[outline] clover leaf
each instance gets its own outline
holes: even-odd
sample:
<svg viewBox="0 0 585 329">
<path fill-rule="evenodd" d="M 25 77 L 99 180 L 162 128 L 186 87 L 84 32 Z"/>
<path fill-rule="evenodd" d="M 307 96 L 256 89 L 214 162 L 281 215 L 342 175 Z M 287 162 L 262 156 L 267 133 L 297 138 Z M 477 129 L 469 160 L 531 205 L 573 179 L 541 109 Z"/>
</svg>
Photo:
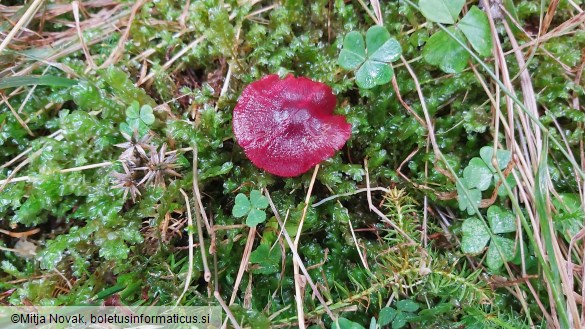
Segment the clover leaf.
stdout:
<svg viewBox="0 0 585 329">
<path fill-rule="evenodd" d="M 459 208 L 462 211 L 467 210 L 468 214 L 471 215 L 475 214 L 475 209 L 479 207 L 482 199 L 481 192 L 479 189 L 475 188 L 470 189 L 458 183 L 456 185 L 457 189 Z"/>
<path fill-rule="evenodd" d="M 487 267 L 494 271 L 499 269 L 505 263 L 514 259 L 516 252 L 516 242 L 513 240 L 496 234 L 510 233 L 516 231 L 516 223 L 514 215 L 508 210 L 502 209 L 495 205 L 488 208 L 487 217 L 490 229 L 477 217 L 468 218 L 463 222 L 461 248 L 464 253 L 471 254 L 480 254 L 489 243 L 489 247 L 486 257 L 486 263 Z M 489 230 L 493 233 L 493 241 Z M 503 258 L 501 257 L 500 252 L 502 252 Z"/>
<path fill-rule="evenodd" d="M 500 177 L 492 163 L 492 158 L 494 154 L 493 147 L 486 146 L 480 149 L 480 158 L 476 157 L 472 158 L 463 173 L 462 185 L 457 184 L 459 206 L 462 211 L 467 209 L 469 215 L 473 215 L 475 211 L 473 205 L 479 206 L 481 199 L 481 192 L 487 190 L 491 185 L 499 182 Z M 502 170 L 506 168 L 512 157 L 511 152 L 506 150 L 497 150 L 495 154 L 498 167 Z M 512 188 L 517 184 L 512 174 L 506 177 L 506 183 Z M 498 187 L 498 195 L 503 196 L 507 196 L 507 190 L 503 184 Z M 463 190 L 466 189 L 468 196 Z"/>
<path fill-rule="evenodd" d="M 138 131 L 141 135 L 145 135 L 148 131 L 155 120 L 152 107 L 148 105 L 143 105 L 141 108 L 137 101 L 133 101 L 131 105 L 127 108 L 125 112 L 126 116 L 126 122 L 121 124 L 120 127 L 121 131 L 132 137 L 134 131 Z"/>
<path fill-rule="evenodd" d="M 352 321 L 342 317 L 339 317 L 338 319 L 332 326 L 333 329 L 365 329 L 363 326 L 358 323 Z"/>
<path fill-rule="evenodd" d="M 422 13 L 428 20 L 435 22 L 446 24 L 454 24 L 462 9 L 465 3 L 465 0 L 419 0 L 419 6 Z"/>
<path fill-rule="evenodd" d="M 439 31 L 430 37 L 423 50 L 423 58 L 430 64 L 439 66 L 441 70 L 447 73 L 460 73 L 467 65 L 470 55 L 460 43 L 465 43 L 465 38 L 471 44 L 472 48 L 482 56 L 486 57 L 490 55 L 492 50 L 491 34 L 489 22 L 486 14 L 476 6 L 472 6 L 465 16 L 457 23 L 457 19 L 465 3 L 465 0 L 419 0 L 419 7 L 422 14 L 430 21 L 445 24 L 455 24 L 446 28 L 449 33 L 443 30 Z"/>
<path fill-rule="evenodd" d="M 380 310 L 378 321 L 378 324 L 382 327 L 392 323 L 392 329 L 398 329 L 404 327 L 409 321 L 415 317 L 414 313 L 420 308 L 419 304 L 409 299 L 404 300 L 396 302 L 396 309 L 392 307 L 385 307 Z"/>
<path fill-rule="evenodd" d="M 266 219 L 266 214 L 264 209 L 268 207 L 268 200 L 266 197 L 262 196 L 261 192 L 257 190 L 251 191 L 249 199 L 245 194 L 241 193 L 236 196 L 234 207 L 232 209 L 232 215 L 237 218 L 239 218 L 247 215 L 246 221 L 246 225 L 253 227 L 259 224 L 264 222 Z"/>
<path fill-rule="evenodd" d="M 402 52 L 402 48 L 396 39 L 391 37 L 387 29 L 381 26 L 372 26 L 366 33 L 365 43 L 361 33 L 354 31 L 348 33 L 345 37 L 343 43 L 343 47 L 338 58 L 338 63 L 343 69 L 356 71 L 356 83 L 360 88 L 369 89 L 379 85 L 388 83 L 392 78 L 394 74 L 392 67 L 389 63 L 396 61 L 400 56 Z"/>
<path fill-rule="evenodd" d="M 257 269 L 256 267 L 252 268 L 252 273 L 263 274 L 271 274 L 280 272 L 280 269 L 282 253 L 279 245 L 271 249 L 269 244 L 261 243 L 250 255 L 250 262 L 258 265 Z"/>
<path fill-rule="evenodd" d="M 484 191 L 488 189 L 491 183 L 493 175 L 491 171 L 483 160 L 476 157 L 471 159 L 468 166 L 464 169 L 463 176 L 464 179 L 467 184 L 467 187 L 472 188 L 477 187 L 480 191 Z"/>
</svg>

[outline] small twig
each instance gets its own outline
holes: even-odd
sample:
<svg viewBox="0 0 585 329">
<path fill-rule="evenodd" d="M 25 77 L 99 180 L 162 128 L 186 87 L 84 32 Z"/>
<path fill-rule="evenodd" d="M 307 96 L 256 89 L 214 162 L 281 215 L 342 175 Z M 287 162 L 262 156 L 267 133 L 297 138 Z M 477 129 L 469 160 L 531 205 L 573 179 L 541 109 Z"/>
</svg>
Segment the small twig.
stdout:
<svg viewBox="0 0 585 329">
<path fill-rule="evenodd" d="M 0 45 L 0 55 L 3 51 L 12 40 L 16 34 L 23 26 L 27 25 L 34 16 L 44 1 L 42 0 L 34 0 L 24 14 L 14 26 Z"/>
<path fill-rule="evenodd" d="M 112 51 L 106 61 L 102 64 L 100 68 L 105 68 L 110 66 L 116 63 L 121 56 L 125 48 L 126 43 L 130 34 L 131 28 L 136 14 L 140 8 L 145 2 L 145 0 L 138 0 L 133 6 L 128 19 L 128 23 L 124 32 L 120 38 L 116 47 Z"/>
<path fill-rule="evenodd" d="M 184 197 L 187 210 L 188 226 L 188 240 L 189 244 L 188 259 L 189 263 L 187 275 L 184 288 L 181 294 L 177 300 L 175 306 L 178 306 L 187 291 L 191 281 L 193 269 L 193 247 L 194 249 L 193 242 L 193 234 L 191 228 L 193 227 L 193 223 L 192 219 L 190 206 L 189 199 L 188 195 L 184 192 L 182 188 L 178 189 Z"/>
<path fill-rule="evenodd" d="M 218 290 L 214 291 L 214 296 L 218 301 L 222 307 L 224 311 L 225 311 L 228 318 L 234 327 L 236 329 L 241 329 L 241 327 L 238 323 L 236 319 L 231 311 L 228 306 L 222 298 L 219 292 L 217 291 Z"/>
<path fill-rule="evenodd" d="M 427 129 L 427 126 L 425 122 L 408 104 L 402 99 L 398 84 L 397 85 L 397 80 L 395 75 L 394 75 L 391 80 L 393 88 L 399 101 L 402 105 L 403 107 L 407 109 L 424 128 Z"/>
<path fill-rule="evenodd" d="M 92 70 L 96 68 L 96 66 L 91 55 L 83 37 L 83 36 L 80 25 L 79 14 L 79 1 L 73 1 L 72 4 L 72 9 L 75 22 L 76 28 L 77 33 L 80 40 L 81 46 L 84 54 L 88 63 L 88 69 Z"/>
<path fill-rule="evenodd" d="M 2 229 L 0 229 L 0 233 L 2 233 L 14 238 L 23 238 L 28 236 L 33 235 L 39 232 L 40 230 L 39 228 L 35 228 L 33 229 L 28 231 L 22 232 L 13 232 Z"/>
<path fill-rule="evenodd" d="M 294 280 L 295 286 L 295 299 L 297 307 L 297 314 L 299 322 L 298 324 L 300 329 L 305 329 L 304 306 L 303 300 L 304 290 L 301 286 L 301 277 L 299 271 L 299 265 L 295 258 L 293 261 Z M 302 231 L 303 226 L 310 200 L 310 198 L 314 184 L 319 168 L 319 163 L 315 167 L 309 186 L 305 200 L 305 204 L 294 241 L 294 246 L 295 250 L 298 250 L 298 245 Z"/>
<path fill-rule="evenodd" d="M 338 198 L 355 195 L 360 193 L 367 192 L 369 190 L 367 188 L 362 188 L 351 192 L 340 194 L 335 195 L 325 198 L 318 202 L 312 205 L 313 209 L 329 201 L 334 200 Z M 390 191 L 386 188 L 382 187 L 373 187 L 369 189 L 371 191 L 381 191 L 387 193 Z"/>
<path fill-rule="evenodd" d="M 27 132 L 30 136 L 35 137 L 35 135 L 14 109 L 9 102 L 4 93 L 0 93 L 4 102 L 10 110 L 16 119 L 19 123 Z"/>
<path fill-rule="evenodd" d="M 264 188 L 265 195 L 267 197 L 272 210 L 279 225 L 283 230 L 282 232 L 288 245 L 291 250 L 293 254 L 293 258 L 298 262 L 299 268 L 304 274 L 306 279 L 314 293 L 326 312 L 333 321 L 337 321 L 337 317 L 333 314 L 327 303 L 326 303 L 317 287 L 314 283 L 310 276 L 301 259 L 297 251 L 294 247 L 294 244 L 284 226 L 277 209 L 274 204 L 267 189 Z"/>
<path fill-rule="evenodd" d="M 206 282 L 209 282 L 211 278 L 211 273 L 208 265 L 206 253 L 205 242 L 203 236 L 202 228 L 201 223 L 201 217 L 204 216 L 206 217 L 205 210 L 202 205 L 198 179 L 198 151 L 197 146 L 195 143 L 192 148 L 193 150 L 193 187 L 195 202 L 195 212 L 197 224 L 198 236 L 200 244 L 200 248 L 204 270 L 204 278 Z M 214 236 L 214 233 L 210 228 L 208 233 L 212 236 Z"/>
<path fill-rule="evenodd" d="M 256 225 L 250 228 L 248 236 L 239 268 L 234 285 L 234 289 L 231 296 L 229 304 L 230 306 L 234 303 L 243 275 L 247 267 L 253 244 L 256 233 Z"/>
<path fill-rule="evenodd" d="M 370 17 L 376 23 L 374 24 L 380 25 L 377 18 L 368 7 L 366 3 L 362 0 L 358 0 L 358 1 L 362 7 Z"/>
</svg>

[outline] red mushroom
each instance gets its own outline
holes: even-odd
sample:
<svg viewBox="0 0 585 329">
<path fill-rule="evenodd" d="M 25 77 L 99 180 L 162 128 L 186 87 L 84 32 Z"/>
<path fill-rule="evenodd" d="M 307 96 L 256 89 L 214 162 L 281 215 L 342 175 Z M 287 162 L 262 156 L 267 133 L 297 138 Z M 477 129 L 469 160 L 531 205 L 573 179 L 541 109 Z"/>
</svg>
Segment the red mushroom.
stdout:
<svg viewBox="0 0 585 329">
<path fill-rule="evenodd" d="M 345 144 L 351 134 L 351 126 L 342 115 L 333 115 L 336 99 L 329 86 L 303 77 L 296 78 L 290 74 L 281 81 L 277 75 L 268 75 L 262 79 L 252 83 L 245 88 L 233 112 L 233 129 L 237 141 L 243 148 L 248 158 L 258 167 L 278 176 L 291 177 L 304 173 L 320 162 L 330 157 Z"/>
</svg>

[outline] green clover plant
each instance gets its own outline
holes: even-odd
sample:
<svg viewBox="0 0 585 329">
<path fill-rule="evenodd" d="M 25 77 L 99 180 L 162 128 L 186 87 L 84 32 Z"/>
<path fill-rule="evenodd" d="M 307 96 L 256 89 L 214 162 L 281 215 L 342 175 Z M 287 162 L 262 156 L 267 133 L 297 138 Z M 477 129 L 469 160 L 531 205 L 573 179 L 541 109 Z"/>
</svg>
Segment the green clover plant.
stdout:
<svg viewBox="0 0 585 329">
<path fill-rule="evenodd" d="M 445 24 L 455 24 L 446 28 L 448 31 L 461 42 L 465 43 L 465 38 L 468 40 L 474 50 L 482 56 L 486 57 L 490 55 L 493 47 L 491 39 L 490 27 L 487 15 L 480 9 L 474 5 L 458 23 L 456 21 L 465 3 L 465 0 L 419 0 L 419 7 L 423 15 L 430 21 Z M 423 58 L 430 64 L 439 66 L 441 70 L 447 73 L 459 73 L 465 68 L 471 55 L 454 39 L 446 32 L 441 30 L 431 36 L 427 42 L 423 50 Z"/>
<path fill-rule="evenodd" d="M 487 217 L 491 234 L 485 224 L 479 218 L 475 217 L 469 218 L 464 221 L 462 227 L 462 236 L 461 248 L 464 253 L 471 254 L 480 254 L 491 240 L 486 257 L 486 264 L 489 269 L 496 271 L 506 262 L 513 260 L 516 254 L 516 244 L 514 240 L 498 235 L 502 234 L 515 232 L 517 228 L 514 214 L 507 210 L 494 205 L 488 208 Z M 502 252 L 504 259 L 500 256 L 500 251 Z"/>
<path fill-rule="evenodd" d="M 420 308 L 419 304 L 409 299 L 404 300 L 396 302 L 396 308 L 390 307 L 385 307 L 380 310 L 378 321 L 378 325 L 381 327 L 387 325 L 391 323 L 393 329 L 398 329 L 402 328 L 407 325 L 408 322 L 416 317 L 414 313 Z"/>
<path fill-rule="evenodd" d="M 474 215 L 476 207 L 479 207 L 482 197 L 481 193 L 499 182 L 500 177 L 496 169 L 492 163 L 494 152 L 493 148 L 488 145 L 480 149 L 480 158 L 476 157 L 472 158 L 467 166 L 464 170 L 462 180 L 463 185 L 457 184 L 459 207 L 461 211 L 467 210 L 469 215 Z M 495 155 L 499 169 L 502 171 L 507 167 L 512 155 L 510 151 L 504 150 L 497 150 Z M 498 195 L 503 197 L 507 195 L 507 191 L 502 183 L 498 189 Z M 511 174 L 506 178 L 506 182 L 512 189 L 516 183 Z"/>
<path fill-rule="evenodd" d="M 134 131 L 138 131 L 140 136 L 144 135 L 150 130 L 150 126 L 154 123 L 155 119 L 151 105 L 143 105 L 141 108 L 137 101 L 133 101 L 131 105 L 126 110 L 126 122 L 120 124 L 120 130 L 130 136 L 132 136 Z"/>
<path fill-rule="evenodd" d="M 390 63 L 395 61 L 400 57 L 402 50 L 400 44 L 396 39 L 391 37 L 387 29 L 381 26 L 372 26 L 366 33 L 365 43 L 362 34 L 356 31 L 349 32 L 345 37 L 343 43 L 343 47 L 339 55 L 338 63 L 343 69 L 355 71 L 357 85 L 361 88 L 368 89 L 388 83 L 392 78 L 394 74 L 392 67 Z"/>
<path fill-rule="evenodd" d="M 266 219 L 266 215 L 265 210 L 268 206 L 268 199 L 264 196 L 263 196 L 259 190 L 252 190 L 249 199 L 244 193 L 240 193 L 236 196 L 235 201 L 234 207 L 232 209 L 232 215 L 237 218 L 239 218 L 247 215 L 246 219 L 246 223 L 249 227 L 253 227 L 259 224 L 264 222 Z"/>
</svg>

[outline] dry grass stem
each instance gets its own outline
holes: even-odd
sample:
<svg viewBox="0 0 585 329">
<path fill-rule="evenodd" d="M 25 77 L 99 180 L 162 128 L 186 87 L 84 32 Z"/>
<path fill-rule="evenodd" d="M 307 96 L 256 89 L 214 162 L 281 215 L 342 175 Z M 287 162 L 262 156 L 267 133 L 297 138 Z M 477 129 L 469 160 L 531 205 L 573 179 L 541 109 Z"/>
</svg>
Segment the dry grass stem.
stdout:
<svg viewBox="0 0 585 329">
<path fill-rule="evenodd" d="M 294 247 L 294 244 L 288 233 L 285 228 L 284 224 L 281 219 L 278 211 L 272 200 L 268 191 L 265 187 L 264 189 L 265 195 L 267 197 L 272 210 L 278 222 L 287 243 L 300 269 L 303 273 L 306 279 L 317 298 L 321 304 L 323 308 L 333 321 L 337 321 L 337 318 L 331 311 L 327 303 L 326 303 L 317 287 L 314 283 L 306 269 L 297 251 Z"/>
<path fill-rule="evenodd" d="M 190 206 L 189 199 L 188 195 L 182 189 L 178 189 L 183 196 L 185 201 L 185 205 L 187 210 L 188 227 L 189 229 L 187 231 L 189 244 L 188 255 L 188 260 L 189 264 L 188 269 L 187 276 L 185 280 L 185 285 L 183 290 L 181 294 L 177 300 L 175 306 L 178 306 L 181 301 L 186 293 L 189 287 L 191 281 L 193 270 L 194 265 L 193 250 L 194 248 L 193 243 L 193 235 L 192 231 L 193 223 L 192 219 Z"/>
<path fill-rule="evenodd" d="M 209 269 L 205 245 L 205 241 L 203 235 L 201 220 L 202 216 L 204 216 L 206 220 L 206 224 L 209 225 L 207 219 L 206 214 L 201 201 L 201 194 L 199 189 L 198 168 L 198 151 L 197 146 L 195 143 L 192 148 L 193 150 L 193 169 L 192 167 L 193 174 L 193 187 L 195 202 L 194 206 L 195 210 L 198 234 L 200 244 L 200 248 L 204 270 L 204 281 L 209 282 L 211 278 L 211 273 Z M 215 241 L 215 234 L 210 228 L 208 232 L 212 238 L 212 241 Z"/>
<path fill-rule="evenodd" d="M 241 327 L 234 316 L 229 307 L 225 302 L 221 296 L 221 295 L 216 289 L 214 292 L 214 296 L 216 299 L 220 304 L 222 308 L 226 313 L 227 317 L 228 318 L 235 329 L 241 329 Z M 221 327 L 225 329 L 225 325 Z"/>
</svg>

